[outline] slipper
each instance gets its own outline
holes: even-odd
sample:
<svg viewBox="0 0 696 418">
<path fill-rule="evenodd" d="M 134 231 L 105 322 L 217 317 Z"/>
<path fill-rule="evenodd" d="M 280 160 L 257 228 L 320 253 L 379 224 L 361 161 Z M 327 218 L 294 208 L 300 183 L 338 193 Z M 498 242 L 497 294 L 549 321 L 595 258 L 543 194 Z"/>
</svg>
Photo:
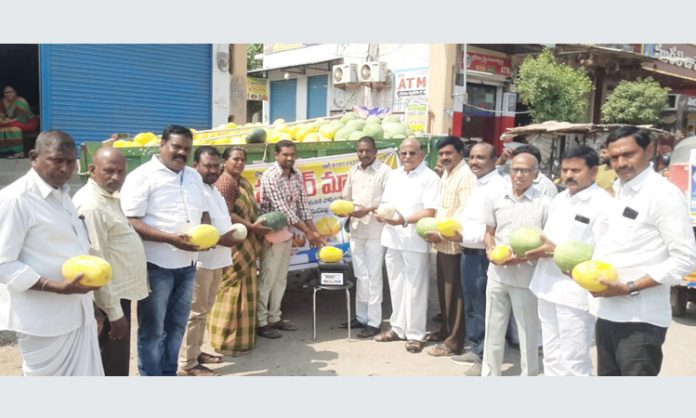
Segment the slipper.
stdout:
<svg viewBox="0 0 696 418">
<path fill-rule="evenodd" d="M 427 353 L 432 356 L 439 357 L 443 357 L 455 355 L 456 353 L 444 344 L 438 344 L 430 350 Z"/>
<path fill-rule="evenodd" d="M 390 329 L 387 331 L 379 335 L 374 338 L 374 341 L 381 342 L 387 342 L 403 340 L 403 338 L 400 338 L 396 332 L 392 329 Z"/>
<path fill-rule="evenodd" d="M 423 346 L 423 342 L 415 340 L 408 340 L 405 345 L 407 351 L 411 353 L 420 353 L 422 350 Z"/>
<path fill-rule="evenodd" d="M 203 352 L 197 358 L 199 364 L 211 364 L 222 363 L 223 361 L 223 357 L 210 354 Z"/>
<path fill-rule="evenodd" d="M 262 337 L 274 339 L 282 337 L 281 336 L 281 334 L 276 330 L 268 325 L 266 325 L 261 327 L 257 328 L 257 335 L 261 336 Z"/>
<path fill-rule="evenodd" d="M 289 331 L 296 331 L 299 329 L 287 321 L 283 320 L 281 320 L 274 323 L 270 323 L 267 325 L 274 329 L 278 330 Z"/>
<path fill-rule="evenodd" d="M 184 374 L 188 376 L 219 376 L 219 374 L 208 368 L 199 364 L 199 365 L 196 366 L 190 369 L 184 370 Z"/>
<path fill-rule="evenodd" d="M 357 318 L 353 318 L 350 324 L 352 329 L 353 328 L 365 328 L 367 324 L 360 322 Z M 346 329 L 348 327 L 348 323 L 347 322 L 343 322 L 338 325 L 338 327 L 342 329 Z"/>
</svg>

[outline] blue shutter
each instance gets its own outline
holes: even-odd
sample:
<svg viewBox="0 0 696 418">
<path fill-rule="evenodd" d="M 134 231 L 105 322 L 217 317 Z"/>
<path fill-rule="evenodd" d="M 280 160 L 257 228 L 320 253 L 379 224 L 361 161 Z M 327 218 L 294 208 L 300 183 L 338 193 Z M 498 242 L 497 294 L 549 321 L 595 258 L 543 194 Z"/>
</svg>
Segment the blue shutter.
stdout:
<svg viewBox="0 0 696 418">
<path fill-rule="evenodd" d="M 117 44 L 73 45 L 40 45 L 41 75 L 41 124 L 44 129 L 59 129 L 67 131 L 79 142 L 107 139 L 112 133 L 128 133 L 132 135 L 148 130 L 159 134 L 168 124 L 177 124 L 197 129 L 210 129 L 212 122 L 211 84 L 212 80 L 211 45 L 192 44 L 188 45 L 121 45 Z"/>
<path fill-rule="evenodd" d="M 308 77 L 307 98 L 307 118 L 309 119 L 327 116 L 327 99 L 328 77 L 327 75 L 323 75 L 317 76 Z"/>
<path fill-rule="evenodd" d="M 287 122 L 296 121 L 296 98 L 297 84 L 296 79 L 288 80 L 272 81 L 270 91 L 270 123 L 280 118 Z"/>
</svg>

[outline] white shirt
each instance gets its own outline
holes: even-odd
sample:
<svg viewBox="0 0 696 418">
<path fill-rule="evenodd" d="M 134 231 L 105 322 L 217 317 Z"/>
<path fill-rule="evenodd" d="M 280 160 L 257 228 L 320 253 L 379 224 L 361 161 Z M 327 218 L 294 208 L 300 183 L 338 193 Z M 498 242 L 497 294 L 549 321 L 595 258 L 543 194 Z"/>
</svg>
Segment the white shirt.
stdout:
<svg viewBox="0 0 696 418">
<path fill-rule="evenodd" d="M 509 245 L 509 239 L 512 231 L 519 227 L 526 226 L 534 226 L 542 229 L 545 223 L 551 199 L 535 187 L 530 186 L 520 198 L 515 199 L 511 183 L 508 181 L 503 192 L 498 194 L 488 201 L 485 213 L 485 221 L 487 225 L 495 227 L 495 245 Z M 502 283 L 509 286 L 528 288 L 536 263 L 528 261 L 516 265 L 500 266 L 493 263 L 489 263 L 488 278 Z"/>
<path fill-rule="evenodd" d="M 343 198 L 349 200 L 358 205 L 365 207 L 373 207 L 378 206 L 382 198 L 387 179 L 391 171 L 391 167 L 376 159 L 368 168 L 363 168 L 359 162 L 349 170 L 344 188 L 342 194 Z M 372 212 L 360 218 L 351 217 L 350 234 L 351 238 L 379 240 L 384 224 L 376 220 Z"/>
<path fill-rule="evenodd" d="M 533 182 L 533 187 L 537 188 L 540 191 L 544 194 L 553 199 L 558 193 L 558 189 L 556 185 L 543 173 L 539 172 L 539 173 Z"/>
<path fill-rule="evenodd" d="M 389 205 L 398 211 L 404 218 L 424 209 L 437 209 L 440 201 L 440 179 L 435 172 L 428 168 L 424 161 L 408 174 L 402 166 L 391 172 L 387 181 L 382 199 L 382 204 Z M 429 253 L 429 244 L 416 233 L 415 224 L 410 224 L 405 228 L 400 225 L 396 226 L 385 224 L 381 237 L 381 244 L 386 247 L 394 249 L 424 253 Z"/>
<path fill-rule="evenodd" d="M 63 281 L 62 266 L 67 259 L 79 255 L 89 254 L 89 243 L 86 229 L 70 199 L 68 185 L 56 190 L 44 181 L 32 168 L 27 174 L 0 191 L 0 328 L 36 336 L 52 337 L 68 333 L 94 320 L 92 291 L 86 294 L 63 295 L 29 289 L 42 277 L 55 281 Z"/>
<path fill-rule="evenodd" d="M 126 217 L 138 217 L 149 226 L 169 233 L 184 233 L 189 227 L 200 224 L 203 212 L 209 211 L 203 190 L 203 182 L 199 173 L 191 167 L 186 167 L 177 173 L 169 169 L 159 160 L 158 155 L 154 155 L 150 161 L 138 167 L 127 176 L 121 191 L 121 206 Z M 190 266 L 197 260 L 198 253 L 181 250 L 167 243 L 143 240 L 147 261 L 164 268 L 172 269 Z"/>
<path fill-rule="evenodd" d="M 614 183 L 615 197 L 614 205 L 608 209 L 608 230 L 598 237 L 593 259 L 610 263 L 617 269 L 620 282 L 636 281 L 646 275 L 662 285 L 642 290 L 635 296 L 621 296 L 606 298 L 596 298 L 596 306 L 591 307 L 598 317 L 615 322 L 643 322 L 667 328 L 671 323 L 670 286 L 678 284 L 684 276 L 696 269 L 696 246 L 685 199 L 677 187 L 655 172 L 650 166 L 629 182 L 622 184 L 619 179 Z M 628 217 L 623 214 L 636 215 Z"/>
<path fill-rule="evenodd" d="M 544 229 L 544 233 L 551 241 L 557 245 L 573 240 L 595 245 L 595 238 L 599 232 L 606 230 L 607 226 L 607 218 L 606 209 L 612 205 L 613 199 L 605 190 L 594 184 L 572 196 L 567 189 L 556 196 L 551 203 L 546 223 Z M 538 297 L 546 301 L 588 311 L 591 294 L 574 282 L 572 278 L 562 273 L 554 261 L 553 257 L 546 257 L 538 260 L 530 286 L 530 290 Z"/>
<path fill-rule="evenodd" d="M 204 194 L 207 201 L 211 223 L 219 232 L 221 236 L 229 232 L 232 228 L 232 224 L 227 205 L 225 200 L 219 191 L 211 185 L 204 184 Z M 199 267 L 212 270 L 226 267 L 232 265 L 232 257 L 231 248 L 221 245 L 219 245 L 207 251 L 200 252 L 197 265 Z"/>
<path fill-rule="evenodd" d="M 496 169 L 477 179 L 473 190 L 463 210 L 458 219 L 462 226 L 462 247 L 477 249 L 485 249 L 484 239 L 486 228 L 484 213 L 486 209 L 486 202 L 489 197 L 500 193 L 505 189 L 506 180 Z"/>
</svg>

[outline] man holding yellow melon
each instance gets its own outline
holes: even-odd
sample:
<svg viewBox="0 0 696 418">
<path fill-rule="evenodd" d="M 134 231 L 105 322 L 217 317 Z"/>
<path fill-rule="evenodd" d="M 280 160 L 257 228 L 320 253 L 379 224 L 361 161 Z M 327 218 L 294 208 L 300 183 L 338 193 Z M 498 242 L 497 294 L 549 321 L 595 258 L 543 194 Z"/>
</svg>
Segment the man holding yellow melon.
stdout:
<svg viewBox="0 0 696 418">
<path fill-rule="evenodd" d="M 201 175 L 194 169 L 186 165 L 192 150 L 192 132 L 186 127 L 171 125 L 164 129 L 160 145 L 160 154 L 154 155 L 151 160 L 135 169 L 127 176 L 121 192 L 121 206 L 130 223 L 142 238 L 146 256 L 149 285 L 151 290 L 148 297 L 138 302 L 138 365 L 140 376 L 175 376 L 177 371 L 179 352 L 191 307 L 198 254 L 201 248 L 193 243 L 187 231 L 201 223 L 208 210 Z"/>
<path fill-rule="evenodd" d="M 92 291 L 99 287 L 80 284 L 84 276 L 81 272 L 69 280 L 63 280 L 62 267 L 68 259 L 89 253 L 89 241 L 85 227 L 70 199 L 69 188 L 66 183 L 75 172 L 77 155 L 75 143 L 71 136 L 63 131 L 49 130 L 41 133 L 37 139 L 35 149 L 30 152 L 31 168 L 27 174 L 0 191 L 0 295 L 0 329 L 17 332 L 19 347 L 23 360 L 23 373 L 29 376 L 100 376 L 104 374 L 99 352 L 97 324 L 94 315 Z"/>
</svg>

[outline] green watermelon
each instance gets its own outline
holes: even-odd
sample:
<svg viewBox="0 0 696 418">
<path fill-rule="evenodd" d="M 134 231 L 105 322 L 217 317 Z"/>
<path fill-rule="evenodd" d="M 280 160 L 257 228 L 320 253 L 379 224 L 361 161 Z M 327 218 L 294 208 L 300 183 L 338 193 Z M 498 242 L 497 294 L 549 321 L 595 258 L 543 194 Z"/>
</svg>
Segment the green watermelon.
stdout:
<svg viewBox="0 0 696 418">
<path fill-rule="evenodd" d="M 367 123 L 362 131 L 365 136 L 371 136 L 374 140 L 378 141 L 384 139 L 384 132 L 380 124 L 374 123 Z"/>
<path fill-rule="evenodd" d="M 380 117 L 376 116 L 370 116 L 366 119 L 366 123 L 368 124 L 372 123 L 381 124 L 382 121 Z"/>
<path fill-rule="evenodd" d="M 353 131 L 350 135 L 348 139 L 350 141 L 356 141 L 365 136 L 363 132 L 361 131 Z"/>
<path fill-rule="evenodd" d="M 334 136 L 334 140 L 347 140 L 349 139 L 352 132 L 355 130 L 350 128 L 346 126 L 341 128 L 340 128 L 336 131 Z"/>
<path fill-rule="evenodd" d="M 363 120 L 359 119 L 354 119 L 356 120 L 351 120 L 346 123 L 346 128 L 349 128 L 355 131 L 361 131 L 366 124 L 367 123 Z"/>
<path fill-rule="evenodd" d="M 544 243 L 541 237 L 542 232 L 539 228 L 531 226 L 522 226 L 524 227 L 519 227 L 512 231 L 510 238 L 510 245 L 514 253 L 520 256 L 524 256 L 527 251 L 536 249 L 543 245 Z"/>
<path fill-rule="evenodd" d="M 392 122 L 400 123 L 401 121 L 401 117 L 397 115 L 389 115 L 383 118 L 383 123 L 394 123 Z"/>
<path fill-rule="evenodd" d="M 437 219 L 433 217 L 424 217 L 419 220 L 416 224 L 416 231 L 419 236 L 424 239 L 426 238 L 426 232 L 437 232 Z"/>
<path fill-rule="evenodd" d="M 247 137 L 247 143 L 251 144 L 256 143 L 264 143 L 266 139 L 266 132 L 264 129 L 260 128 L 255 128 Z"/>
<path fill-rule="evenodd" d="M 563 243 L 556 246 L 553 258 L 556 264 L 562 272 L 570 272 L 578 264 L 592 259 L 594 249 L 592 245 L 583 242 L 571 240 Z"/>
<path fill-rule="evenodd" d="M 353 120 L 358 118 L 358 116 L 353 112 L 349 112 L 345 114 L 340 118 L 340 121 L 345 124 L 350 120 Z"/>
<path fill-rule="evenodd" d="M 276 231 L 280 230 L 288 224 L 287 216 L 282 212 L 277 211 L 273 211 L 260 216 L 259 218 L 265 226 L 267 226 L 273 230 Z"/>
</svg>

